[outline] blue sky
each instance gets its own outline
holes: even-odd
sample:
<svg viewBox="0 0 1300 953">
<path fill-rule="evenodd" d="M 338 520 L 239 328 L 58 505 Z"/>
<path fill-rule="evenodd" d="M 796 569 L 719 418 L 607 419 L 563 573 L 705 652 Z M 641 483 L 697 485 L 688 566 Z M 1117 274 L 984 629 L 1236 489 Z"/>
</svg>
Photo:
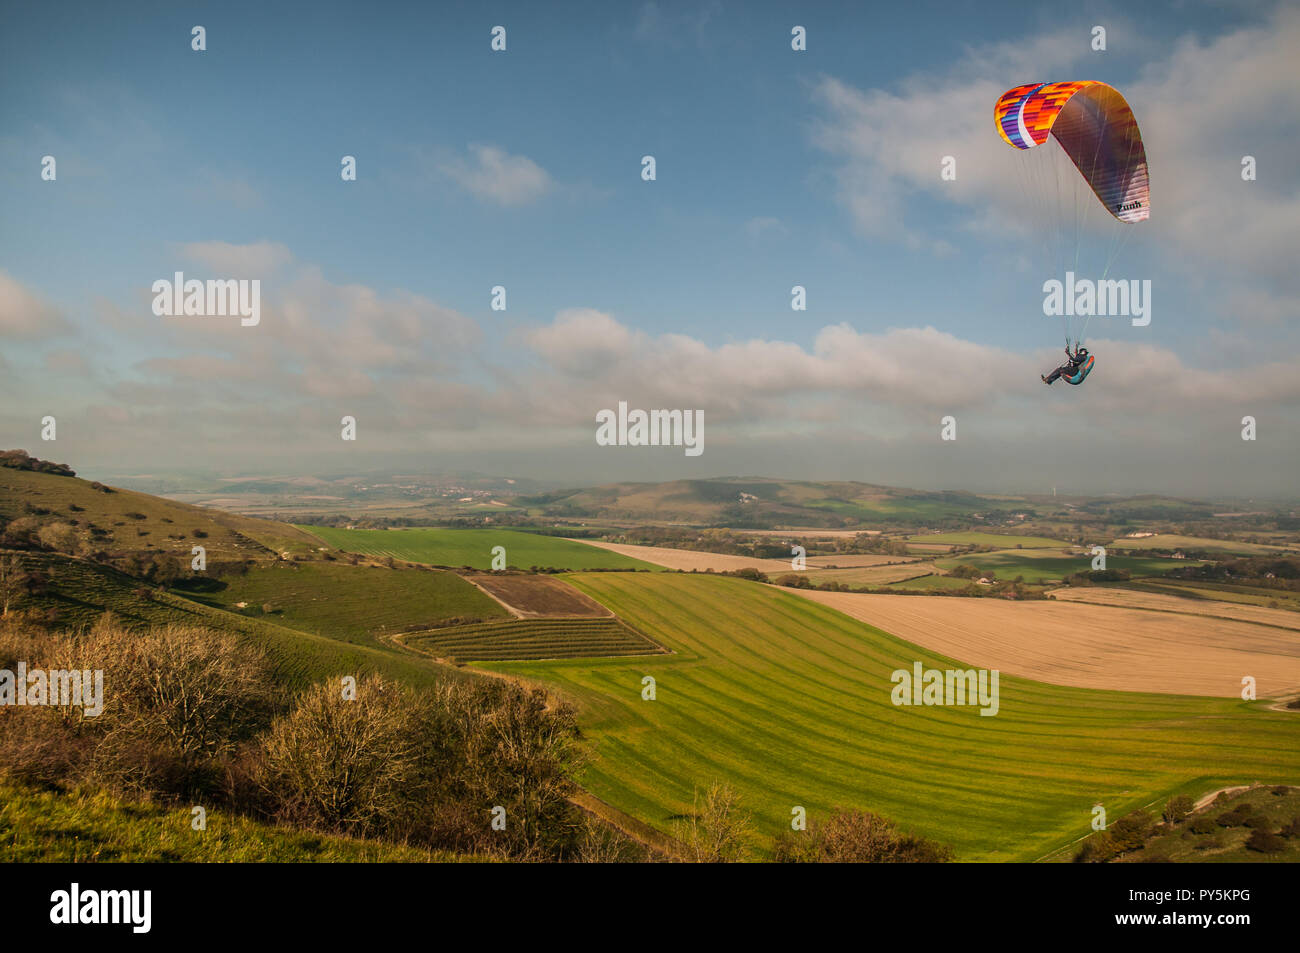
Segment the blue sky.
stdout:
<svg viewBox="0 0 1300 953">
<path fill-rule="evenodd" d="M 1024 4 L 345 4 L 11 4 L 0 17 L 0 175 L 5 197 L 0 249 L 4 442 L 91 469 L 197 461 L 235 472 L 310 470 L 339 451 L 320 436 L 345 412 L 358 413 L 373 461 L 422 458 L 556 479 L 668 478 L 733 472 L 1017 490 L 1074 479 L 1079 491 L 1281 493 L 1276 467 L 1297 461 L 1296 391 L 1277 364 L 1295 351 L 1294 217 L 1300 183 L 1291 151 L 1300 115 L 1293 62 L 1300 30 L 1293 10 L 1261 4 L 1073 5 L 1026 13 Z M 1042 314 L 1030 236 L 1015 230 L 987 90 L 1068 77 L 1106 80 L 1130 95 L 1152 158 L 1153 221 L 1126 246 L 1125 274 L 1154 281 L 1159 309 L 1150 329 L 1107 323 L 1095 351 L 1114 373 L 1075 393 L 1039 392 L 1060 334 Z M 148 310 L 148 285 L 178 269 L 193 277 L 263 277 L 267 319 L 261 336 L 162 325 Z M 592 415 L 618 400 L 704 408 L 712 439 L 702 460 L 686 461 L 664 449 L 596 451 Z M 1257 478 L 1223 464 L 1244 412 L 1269 417 Z M 1042 447 L 1064 424 L 1109 447 L 1110 460 L 1043 465 Z M 1243 217 L 1237 161 L 1258 152 L 1262 175 L 1243 200 L 1261 216 L 1216 231 L 1216 215 Z M 934 445 L 940 411 L 970 422 L 960 458 Z M 59 414 L 59 450 L 35 446 L 39 416 Z M 1212 436 L 1225 442 L 1209 455 L 1201 394 L 1223 412 Z M 938 157 L 953 153 L 960 167 L 955 188 L 938 183 Z M 1108 51 L 1087 49 L 1092 24 L 1108 26 Z M 509 311 L 488 310 L 489 288 L 507 286 Z M 357 156 L 358 182 L 339 180 L 341 155 Z M 791 285 L 808 288 L 809 311 L 790 311 Z M 57 157 L 58 182 L 40 181 L 40 156 Z M 792 25 L 808 28 L 808 52 L 790 51 Z M 507 27 L 508 52 L 488 49 L 493 25 Z M 658 181 L 640 181 L 641 155 L 656 156 Z M 207 28 L 207 51 L 189 49 L 193 24 Z M 861 349 L 861 382 L 838 362 Z M 383 343 L 387 320 L 413 333 Z"/>
</svg>

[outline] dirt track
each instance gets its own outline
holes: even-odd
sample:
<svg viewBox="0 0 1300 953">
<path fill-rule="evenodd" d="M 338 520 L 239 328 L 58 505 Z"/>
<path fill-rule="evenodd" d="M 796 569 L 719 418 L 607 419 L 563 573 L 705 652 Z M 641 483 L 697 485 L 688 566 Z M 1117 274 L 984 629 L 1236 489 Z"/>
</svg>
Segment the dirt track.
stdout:
<svg viewBox="0 0 1300 953">
<path fill-rule="evenodd" d="M 870 595 L 799 590 L 783 590 L 824 604 L 908 641 L 970 664 L 1051 683 L 1078 687 L 1232 697 L 1240 696 L 1242 676 L 1254 676 L 1259 698 L 1275 697 L 1300 686 L 1300 639 L 1290 630 L 1228 619 L 1061 601 L 1016 602 L 988 598 Z"/>
</svg>

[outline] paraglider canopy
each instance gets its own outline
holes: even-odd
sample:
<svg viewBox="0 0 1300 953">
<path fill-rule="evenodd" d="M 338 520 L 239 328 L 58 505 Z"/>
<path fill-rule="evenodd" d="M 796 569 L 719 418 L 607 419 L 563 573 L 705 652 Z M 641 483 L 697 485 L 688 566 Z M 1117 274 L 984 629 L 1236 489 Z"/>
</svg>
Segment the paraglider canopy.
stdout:
<svg viewBox="0 0 1300 953">
<path fill-rule="evenodd" d="M 1130 106 L 1117 89 L 1095 80 L 1024 84 L 1008 90 L 995 102 L 994 123 L 1002 140 L 1014 148 L 1022 192 L 1032 205 L 1028 224 L 1041 233 L 1036 245 L 1055 275 L 1068 269 L 1081 273 L 1090 271 L 1104 281 L 1131 231 L 1126 226 L 1149 220 L 1151 209 L 1147 157 L 1141 134 Z M 1063 316 L 1067 347 L 1083 342 L 1089 316 L 1083 316 L 1077 328 L 1068 314 Z M 1108 214 L 1096 227 L 1088 228 L 1088 212 L 1098 201 Z"/>
<path fill-rule="evenodd" d="M 1146 220 L 1150 214 L 1149 180 L 1145 150 L 1133 112 L 1121 94 L 1105 83 L 1086 81 L 1022 85 L 1005 92 L 994 108 L 999 135 L 1009 144 L 1023 151 L 1045 143 L 1052 134 L 1104 206 L 1117 220 L 1131 224 Z"/>
</svg>

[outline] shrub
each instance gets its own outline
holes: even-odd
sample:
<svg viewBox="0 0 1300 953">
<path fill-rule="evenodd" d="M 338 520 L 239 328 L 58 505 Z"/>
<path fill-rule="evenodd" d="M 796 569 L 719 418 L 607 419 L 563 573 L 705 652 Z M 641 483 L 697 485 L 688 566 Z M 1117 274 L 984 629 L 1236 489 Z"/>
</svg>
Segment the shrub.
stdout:
<svg viewBox="0 0 1300 953">
<path fill-rule="evenodd" d="M 1286 847 L 1285 841 L 1277 835 L 1264 830 L 1255 830 L 1247 840 L 1245 844 L 1247 849 L 1262 853 L 1273 854 L 1282 852 Z"/>
<path fill-rule="evenodd" d="M 691 813 L 685 821 L 678 824 L 678 839 L 685 844 L 689 860 L 698 863 L 723 863 L 743 860 L 751 831 L 749 815 L 743 811 L 739 798 L 733 788 L 715 781 L 701 799 L 697 790 Z"/>
<path fill-rule="evenodd" d="M 320 684 L 302 695 L 292 711 L 279 718 L 259 742 L 253 776 L 273 816 L 320 829 L 412 840 L 435 845 L 535 859 L 560 857 L 572 850 L 579 834 L 579 817 L 568 799 L 574 788 L 568 773 L 577 763 L 576 726 L 567 705 L 548 710 L 544 694 L 502 682 L 447 686 L 420 694 L 370 675 L 359 682 L 355 700 L 344 700 L 338 682 Z M 491 829 L 492 809 L 505 808 L 506 830 Z"/>
<path fill-rule="evenodd" d="M 784 832 L 776 842 L 776 860 L 780 862 L 853 863 L 897 863 L 946 862 L 952 859 L 952 848 L 900 830 L 892 821 L 871 812 L 853 810 L 832 812 L 824 821 L 810 823 L 806 832 Z"/>
<path fill-rule="evenodd" d="M 1130 851 L 1139 849 L 1143 846 L 1151 828 L 1151 816 L 1145 811 L 1138 810 L 1122 817 L 1111 826 L 1110 830 L 1117 848 L 1121 851 Z"/>
<path fill-rule="evenodd" d="M 90 769 L 93 778 L 119 790 L 185 795 L 213 789 L 218 780 L 222 761 L 266 724 L 282 701 L 270 687 L 267 662 L 261 651 L 238 642 L 232 635 L 194 627 L 173 625 L 132 633 L 105 619 L 75 641 L 75 663 L 56 667 L 103 669 L 105 684 L 113 687 L 94 726 L 101 734 Z"/>
<path fill-rule="evenodd" d="M 1201 814 L 1192 819 L 1188 825 L 1189 829 L 1196 834 L 1208 834 L 1213 833 L 1217 825 L 1214 819 L 1206 814 Z"/>
<path fill-rule="evenodd" d="M 1084 840 L 1074 858 L 1074 862 L 1078 863 L 1095 862 L 1106 862 L 1113 858 L 1119 851 L 1112 835 L 1109 831 L 1102 830 L 1093 834 Z"/>
<path fill-rule="evenodd" d="M 1246 817 L 1243 822 L 1246 827 L 1253 830 L 1266 829 L 1270 829 L 1273 825 L 1271 821 L 1264 815 L 1257 812 Z"/>
<path fill-rule="evenodd" d="M 1300 837 L 1300 815 L 1296 815 L 1279 831 L 1280 835 L 1287 838 L 1295 838 Z"/>
</svg>

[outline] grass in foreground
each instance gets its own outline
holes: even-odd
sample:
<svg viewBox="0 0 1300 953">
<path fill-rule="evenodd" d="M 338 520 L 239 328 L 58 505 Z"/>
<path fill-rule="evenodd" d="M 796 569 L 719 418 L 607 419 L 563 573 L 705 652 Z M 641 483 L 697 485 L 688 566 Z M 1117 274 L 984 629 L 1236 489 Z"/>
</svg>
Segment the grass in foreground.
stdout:
<svg viewBox="0 0 1300 953">
<path fill-rule="evenodd" d="M 998 716 L 982 718 L 974 707 L 901 707 L 891 704 L 891 672 L 919 660 L 928 668 L 957 668 L 956 663 L 797 596 L 737 579 L 682 574 L 589 574 L 570 577 L 571 582 L 676 654 L 623 659 L 496 663 L 491 668 L 547 682 L 578 705 L 580 723 L 599 755 L 584 775 L 584 787 L 610 804 L 665 831 L 690 807 L 694 793 L 721 779 L 736 787 L 754 817 L 761 848 L 788 826 L 792 806 L 823 814 L 837 807 L 873 810 L 920 834 L 952 845 L 959 860 L 1034 860 L 1088 832 L 1092 805 L 1100 801 L 1114 818 L 1174 793 L 1200 793 L 1245 779 L 1288 784 L 1300 777 L 1300 717 L 1238 700 L 1082 690 L 1004 676 Z M 642 677 L 656 678 L 657 700 L 642 701 Z"/>
<path fill-rule="evenodd" d="M 193 831 L 191 809 L 123 801 L 105 794 L 75 791 L 64 794 L 0 780 L 0 862 L 130 862 L 443 862 L 473 859 L 443 851 L 434 851 L 381 842 L 306 832 L 265 824 L 211 809 L 206 812 L 206 831 Z"/>
<path fill-rule="evenodd" d="M 500 529 L 462 529 L 416 528 L 385 530 L 353 530 L 329 527 L 302 526 L 331 546 L 350 552 L 439 566 L 458 567 L 467 566 L 482 570 L 491 569 L 493 547 L 505 547 L 507 566 L 522 569 L 535 567 L 577 570 L 598 569 L 660 569 L 651 564 L 579 542 L 531 533 Z"/>
</svg>

